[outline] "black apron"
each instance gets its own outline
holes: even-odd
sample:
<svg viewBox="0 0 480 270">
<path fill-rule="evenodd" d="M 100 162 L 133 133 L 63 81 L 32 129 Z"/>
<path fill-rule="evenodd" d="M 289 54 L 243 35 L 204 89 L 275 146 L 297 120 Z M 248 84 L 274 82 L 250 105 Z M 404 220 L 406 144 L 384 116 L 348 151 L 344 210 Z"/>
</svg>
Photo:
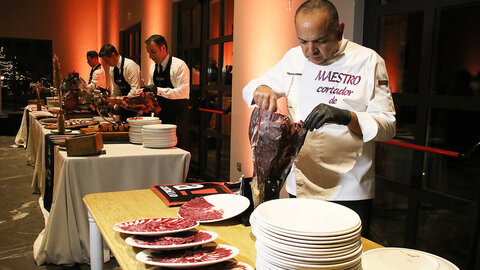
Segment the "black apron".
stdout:
<svg viewBox="0 0 480 270">
<path fill-rule="evenodd" d="M 116 83 L 117 84 L 121 92 L 122 97 L 123 96 L 127 96 L 131 89 L 131 88 L 130 84 L 126 81 L 123 75 L 124 67 L 125 57 L 122 56 L 121 67 L 120 65 L 120 70 L 115 65 L 114 70 L 114 74 L 113 79 L 115 84 Z M 125 109 L 121 107 L 117 107 L 119 108 L 116 108 L 116 114 L 120 115 L 120 120 L 125 122 L 127 118 L 137 116 L 137 112 L 130 111 Z"/>
<path fill-rule="evenodd" d="M 115 82 L 118 86 L 121 92 L 121 95 L 124 96 L 128 95 L 129 91 L 130 93 L 131 88 L 130 84 L 126 81 L 123 75 L 124 67 L 125 57 L 122 57 L 121 65 L 120 67 L 120 71 L 115 65 L 114 70 L 114 84 Z"/>
<path fill-rule="evenodd" d="M 159 117 L 164 124 L 175 124 L 177 127 L 177 136 L 178 140 L 177 147 L 184 149 L 189 149 L 188 143 L 189 113 L 188 107 L 189 103 L 189 99 L 169 99 L 157 95 L 156 98 L 161 110 Z M 153 81 L 155 86 L 163 88 L 174 88 L 170 78 L 170 70 L 172 61 L 172 57 L 171 55 L 165 69 L 166 70 L 158 71 L 159 65 L 155 64 L 155 69 L 153 75 Z"/>
<path fill-rule="evenodd" d="M 96 71 L 99 67 L 100 69 L 101 64 L 98 64 L 98 65 L 91 69 L 91 71 L 89 77 L 88 84 L 89 84 L 91 83 L 94 71 Z"/>
</svg>

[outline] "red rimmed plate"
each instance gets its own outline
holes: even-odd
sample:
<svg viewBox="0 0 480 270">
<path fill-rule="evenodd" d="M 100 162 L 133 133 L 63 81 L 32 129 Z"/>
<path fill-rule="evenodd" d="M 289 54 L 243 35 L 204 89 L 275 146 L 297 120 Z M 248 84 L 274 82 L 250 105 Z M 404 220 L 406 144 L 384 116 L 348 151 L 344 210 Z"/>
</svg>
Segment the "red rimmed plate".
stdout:
<svg viewBox="0 0 480 270">
<path fill-rule="evenodd" d="M 151 265 L 173 268 L 187 268 L 200 267 L 218 263 L 232 259 L 238 255 L 239 251 L 236 247 L 225 245 L 218 245 L 214 243 L 210 243 L 195 249 L 188 249 L 167 251 L 150 249 L 144 250 L 138 253 L 136 257 L 140 262 Z"/>
<path fill-rule="evenodd" d="M 214 241 L 218 236 L 215 232 L 207 231 L 196 231 L 186 231 L 174 234 L 155 236 L 151 236 L 139 235 L 131 236 L 125 239 L 125 242 L 129 245 L 140 248 L 161 249 L 169 250 L 182 249 L 202 245 Z"/>
<path fill-rule="evenodd" d="M 139 219 L 117 223 L 113 227 L 114 230 L 122 233 L 140 235 L 157 235 L 170 234 L 190 230 L 198 226 L 199 224 L 198 222 L 190 219 L 182 218 L 147 218 L 145 219 Z"/>
</svg>

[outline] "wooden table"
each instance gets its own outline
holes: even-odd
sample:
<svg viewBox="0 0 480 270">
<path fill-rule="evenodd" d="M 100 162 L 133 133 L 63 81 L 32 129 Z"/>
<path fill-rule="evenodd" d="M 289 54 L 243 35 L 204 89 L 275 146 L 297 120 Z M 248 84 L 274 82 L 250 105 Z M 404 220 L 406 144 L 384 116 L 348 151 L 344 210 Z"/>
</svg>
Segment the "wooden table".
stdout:
<svg viewBox="0 0 480 270">
<path fill-rule="evenodd" d="M 122 269 L 147 269 L 146 265 L 136 260 L 135 256 L 141 249 L 131 247 L 123 241 L 128 235 L 122 234 L 113 230 L 113 225 L 118 222 L 142 218 L 157 217 L 177 217 L 176 213 L 179 207 L 174 207 L 168 208 L 158 196 L 151 189 L 127 191 L 91 194 L 86 195 L 83 200 L 89 212 L 97 225 L 101 235 L 108 245 Z M 209 224 L 201 225 L 197 229 L 213 231 L 219 234 L 216 243 L 231 245 L 238 248 L 241 252 L 235 258 L 239 261 L 250 264 L 254 268 L 256 259 L 255 238 L 251 232 L 251 227 L 247 227 L 239 223 L 234 219 Z M 381 248 L 382 246 L 362 237 L 363 249 L 364 251 L 377 248 Z M 103 267 L 100 265 L 95 265 L 92 261 L 92 270 L 95 267 Z M 96 233 L 93 229 L 91 232 Z"/>
</svg>

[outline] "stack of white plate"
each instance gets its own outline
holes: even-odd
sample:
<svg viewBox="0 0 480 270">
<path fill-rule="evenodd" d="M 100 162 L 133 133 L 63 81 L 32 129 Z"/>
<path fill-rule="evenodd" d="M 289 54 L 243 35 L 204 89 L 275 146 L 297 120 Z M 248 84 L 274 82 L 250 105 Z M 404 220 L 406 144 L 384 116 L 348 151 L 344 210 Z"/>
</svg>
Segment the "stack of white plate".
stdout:
<svg viewBox="0 0 480 270">
<path fill-rule="evenodd" d="M 299 198 L 295 199 L 281 199 L 264 202 L 255 209 L 250 217 L 250 222 L 252 226 L 252 232 L 255 236 L 257 253 L 256 265 L 257 269 L 333 269 L 352 270 L 361 269 L 362 246 L 361 241 L 361 221 L 358 215 L 350 209 L 334 203 L 319 200 Z"/>
<path fill-rule="evenodd" d="M 163 124 L 159 125 L 155 124 L 153 125 L 147 125 L 143 126 L 142 131 L 143 142 L 143 146 L 149 148 L 167 148 L 175 146 L 177 144 L 176 127 L 178 126 L 171 124 Z"/>
<path fill-rule="evenodd" d="M 129 141 L 132 143 L 137 144 L 141 144 L 143 143 L 142 134 L 142 128 L 144 125 L 161 124 L 161 119 L 160 121 L 158 117 L 133 117 L 126 119 L 129 124 Z"/>
</svg>

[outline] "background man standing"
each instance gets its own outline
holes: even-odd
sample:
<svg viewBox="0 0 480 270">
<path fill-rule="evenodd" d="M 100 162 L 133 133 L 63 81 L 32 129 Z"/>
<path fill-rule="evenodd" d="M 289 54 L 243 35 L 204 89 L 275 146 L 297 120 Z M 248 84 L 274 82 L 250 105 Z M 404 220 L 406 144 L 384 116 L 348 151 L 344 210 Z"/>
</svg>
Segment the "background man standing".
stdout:
<svg viewBox="0 0 480 270">
<path fill-rule="evenodd" d="M 87 84 L 87 88 L 92 89 L 98 88 L 104 90 L 108 89 L 107 88 L 105 74 L 105 72 L 103 68 L 99 62 L 98 55 L 99 54 L 95 51 L 88 51 L 86 56 L 87 60 L 87 62 L 91 68 L 89 79 Z"/>
<path fill-rule="evenodd" d="M 149 85 L 144 88 L 144 92 L 149 92 L 154 94 L 161 108 L 161 111 L 159 116 L 163 123 L 174 124 L 177 126 L 178 147 L 184 149 L 188 149 L 188 137 L 189 111 L 188 109 L 190 89 L 190 75 L 189 68 L 183 60 L 172 56 L 168 53 L 168 46 L 164 37 L 160 35 L 151 35 L 145 42 L 148 55 L 155 62 L 150 66 L 149 77 Z"/>
<path fill-rule="evenodd" d="M 134 96 L 141 92 L 142 80 L 139 65 L 132 60 L 119 55 L 118 52 L 114 46 L 110 44 L 106 44 L 101 49 L 99 53 L 100 58 L 102 58 L 102 66 L 108 66 L 110 77 L 112 81 L 112 89 L 111 96 Z M 137 116 L 136 112 L 126 110 L 118 106 L 114 113 L 120 115 L 120 120 L 125 121 L 128 117 Z"/>
</svg>

